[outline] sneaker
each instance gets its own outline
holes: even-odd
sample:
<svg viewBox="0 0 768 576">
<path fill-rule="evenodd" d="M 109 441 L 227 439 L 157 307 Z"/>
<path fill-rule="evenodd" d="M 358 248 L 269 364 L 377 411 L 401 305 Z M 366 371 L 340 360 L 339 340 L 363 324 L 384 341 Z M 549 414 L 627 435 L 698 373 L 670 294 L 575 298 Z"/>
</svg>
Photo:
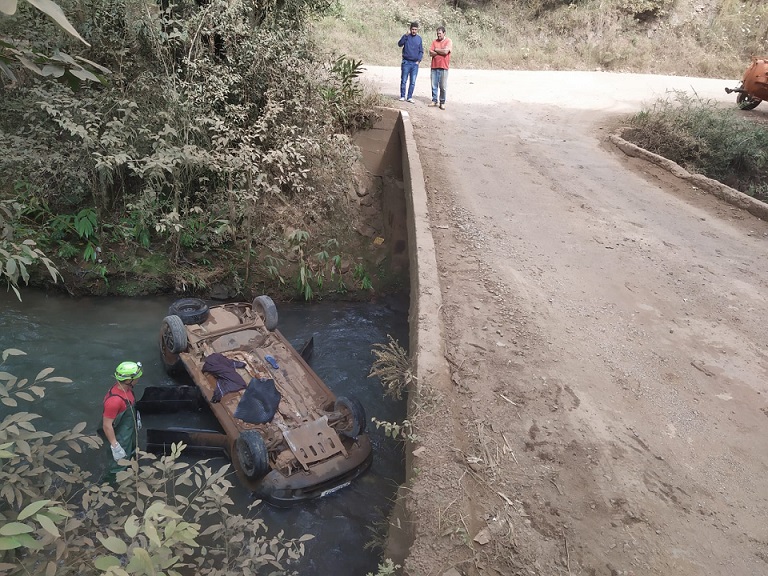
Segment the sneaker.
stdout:
<svg viewBox="0 0 768 576">
<path fill-rule="evenodd" d="M 404 97 L 400 97 L 399 100 L 400 101 L 405 101 L 405 98 Z"/>
<path fill-rule="evenodd" d="M 445 104 L 443 103 L 442 102 L 439 106 L 439 107 L 441 110 L 445 110 Z"/>
<path fill-rule="evenodd" d="M 414 99 L 412 98 L 411 98 L 407 99 L 408 104 L 409 103 L 413 103 L 412 104 L 414 103 Z"/>
<path fill-rule="evenodd" d="M 429 107 L 437 107 L 438 105 L 438 103 L 434 101 L 429 104 Z"/>
</svg>

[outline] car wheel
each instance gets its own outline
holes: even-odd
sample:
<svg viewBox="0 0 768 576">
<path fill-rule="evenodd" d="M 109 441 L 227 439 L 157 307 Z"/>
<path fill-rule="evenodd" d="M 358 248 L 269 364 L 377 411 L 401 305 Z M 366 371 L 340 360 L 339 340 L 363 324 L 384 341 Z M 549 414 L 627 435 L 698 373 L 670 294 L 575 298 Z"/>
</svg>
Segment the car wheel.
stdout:
<svg viewBox="0 0 768 576">
<path fill-rule="evenodd" d="M 255 298 L 252 305 L 254 310 L 259 314 L 263 321 L 267 330 L 272 331 L 278 326 L 278 314 L 277 309 L 273 301 L 269 296 L 262 295 Z"/>
<path fill-rule="evenodd" d="M 166 367 L 171 367 L 176 365 L 179 361 L 178 354 L 186 350 L 188 346 L 186 329 L 181 319 L 175 315 L 171 315 L 164 318 L 161 328 L 160 335 L 160 349 L 163 362 Z"/>
<path fill-rule="evenodd" d="M 762 100 L 753 97 L 748 94 L 742 92 L 737 95 L 737 103 L 738 107 L 742 110 L 751 110 L 757 107 L 762 101 Z"/>
<path fill-rule="evenodd" d="M 364 408 L 358 399 L 350 396 L 351 397 L 338 397 L 334 406 L 334 411 L 340 413 L 341 417 L 337 431 L 346 436 L 354 439 L 366 430 L 366 417 Z"/>
<path fill-rule="evenodd" d="M 235 443 L 235 447 L 241 468 L 246 477 L 252 480 L 259 480 L 269 472 L 269 468 L 268 452 L 262 437 L 258 432 L 251 430 L 247 430 L 240 434 Z"/>
<path fill-rule="evenodd" d="M 168 314 L 178 316 L 185 325 L 196 324 L 201 324 L 208 318 L 209 312 L 209 307 L 203 300 L 196 298 L 185 298 L 174 301 L 169 308 Z"/>
</svg>

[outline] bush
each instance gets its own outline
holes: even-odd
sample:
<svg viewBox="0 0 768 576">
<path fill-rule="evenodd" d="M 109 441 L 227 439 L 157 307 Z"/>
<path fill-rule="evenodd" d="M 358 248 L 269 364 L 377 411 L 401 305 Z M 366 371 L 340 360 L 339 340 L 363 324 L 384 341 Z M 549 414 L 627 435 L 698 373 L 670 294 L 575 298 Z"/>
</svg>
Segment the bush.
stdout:
<svg viewBox="0 0 768 576">
<path fill-rule="evenodd" d="M 327 7 L 325 0 L 255 3 L 250 0 L 214 0 L 202 6 L 183 2 L 163 10 L 143 0 L 91 0 L 91 11 L 75 11 L 92 48 L 113 70 L 112 84 L 106 88 L 73 91 L 62 85 L 33 83 L 28 79 L 5 89 L 0 118 L 0 174 L 10 183 L 23 177 L 37 197 L 26 199 L 29 205 L 45 206 L 48 218 L 37 212 L 36 223 L 45 231 L 57 215 L 75 215 L 85 208 L 95 210 L 97 222 L 113 227 L 123 220 L 135 223 L 142 245 L 164 243 L 177 262 L 188 249 L 215 249 L 223 245 L 251 246 L 255 242 L 263 242 L 287 225 L 299 227 L 305 222 L 327 220 L 330 214 L 346 210 L 345 193 L 351 183 L 348 166 L 358 158 L 348 134 L 372 121 L 371 102 L 359 87 L 360 63 L 343 57 L 326 62 L 300 27 L 309 15 Z M 29 32 L 29 42 L 46 45 L 48 38 Z"/>
<path fill-rule="evenodd" d="M 673 100 L 660 100 L 649 110 L 644 111 L 632 118 L 631 122 L 633 129 L 626 133 L 626 137 L 639 146 L 677 162 L 690 171 L 700 173 L 745 191 L 763 186 L 768 180 L 768 131 L 764 125 L 745 120 L 735 108 L 723 109 L 714 102 L 701 100 L 682 93 L 676 93 Z"/>
<path fill-rule="evenodd" d="M 105 574 L 121 576 L 163 573 L 178 576 L 183 572 L 212 576 L 261 573 L 286 574 L 286 565 L 302 556 L 308 535 L 292 540 L 267 535 L 267 526 L 259 518 L 247 518 L 231 513 L 232 502 L 227 493 L 232 484 L 226 479 L 229 465 L 214 471 L 205 461 L 190 465 L 179 460 L 184 445 L 174 445 L 171 454 L 160 458 L 141 452 L 128 469 L 117 474 L 119 489 L 91 482 L 88 473 L 76 464 L 72 455 L 100 447 L 100 438 L 83 434 L 85 423 L 78 424 L 73 429 L 53 434 L 36 429 L 32 422 L 40 417 L 28 412 L 14 411 L 0 422 L 0 571 L 5 574 Z M 33 380 L 20 379 L 5 371 L 0 372 L 0 401 L 16 411 L 19 401 L 28 402 L 43 399 L 48 384 L 72 382 L 65 378 L 52 376 L 53 368 L 45 368 Z M 2 353 L 2 366 L 10 356 L 24 353 L 10 348 Z"/>
</svg>

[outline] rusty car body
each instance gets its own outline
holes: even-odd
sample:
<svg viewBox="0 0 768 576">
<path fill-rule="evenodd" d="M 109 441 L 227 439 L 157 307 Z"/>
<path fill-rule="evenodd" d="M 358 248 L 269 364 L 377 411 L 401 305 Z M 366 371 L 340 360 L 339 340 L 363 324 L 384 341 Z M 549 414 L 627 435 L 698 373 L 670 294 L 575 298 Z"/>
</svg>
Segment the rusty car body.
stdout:
<svg viewBox="0 0 768 576">
<path fill-rule="evenodd" d="M 336 397 L 276 327 L 278 319 L 276 307 L 268 296 L 259 296 L 251 303 L 230 303 L 209 307 L 201 300 L 191 298 L 174 301 L 162 322 L 159 343 L 163 364 L 169 374 L 188 373 L 223 429 L 222 446 L 232 462 L 239 479 L 258 497 L 277 505 L 286 505 L 296 501 L 322 496 L 343 488 L 368 468 L 372 460 L 372 448 L 366 429 L 365 411 L 359 401 L 352 396 Z M 240 363 L 237 371 L 251 387 L 273 382 L 280 396 L 274 416 L 267 422 L 253 423 L 234 416 L 246 390 L 225 393 L 218 402 L 214 399 L 217 377 L 203 370 L 206 359 L 215 352 Z"/>
<path fill-rule="evenodd" d="M 764 57 L 753 57 L 750 65 L 745 72 L 741 83 L 737 88 L 725 88 L 726 93 L 737 93 L 736 101 L 738 106 L 743 110 L 751 110 L 755 108 L 764 100 L 768 100 L 768 58 Z"/>
</svg>

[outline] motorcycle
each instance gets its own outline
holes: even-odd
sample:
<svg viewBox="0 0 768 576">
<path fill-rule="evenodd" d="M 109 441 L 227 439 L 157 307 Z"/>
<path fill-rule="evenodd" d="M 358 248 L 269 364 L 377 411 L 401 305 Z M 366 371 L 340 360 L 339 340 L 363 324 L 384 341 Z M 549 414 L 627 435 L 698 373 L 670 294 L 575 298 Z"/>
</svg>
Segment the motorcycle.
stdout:
<svg viewBox="0 0 768 576">
<path fill-rule="evenodd" d="M 736 102 L 740 109 L 745 110 L 751 110 L 755 108 L 764 100 L 768 100 L 768 58 L 758 58 L 753 56 L 751 65 L 747 69 L 744 74 L 741 84 L 736 88 L 725 88 L 726 94 L 737 93 Z"/>
</svg>

